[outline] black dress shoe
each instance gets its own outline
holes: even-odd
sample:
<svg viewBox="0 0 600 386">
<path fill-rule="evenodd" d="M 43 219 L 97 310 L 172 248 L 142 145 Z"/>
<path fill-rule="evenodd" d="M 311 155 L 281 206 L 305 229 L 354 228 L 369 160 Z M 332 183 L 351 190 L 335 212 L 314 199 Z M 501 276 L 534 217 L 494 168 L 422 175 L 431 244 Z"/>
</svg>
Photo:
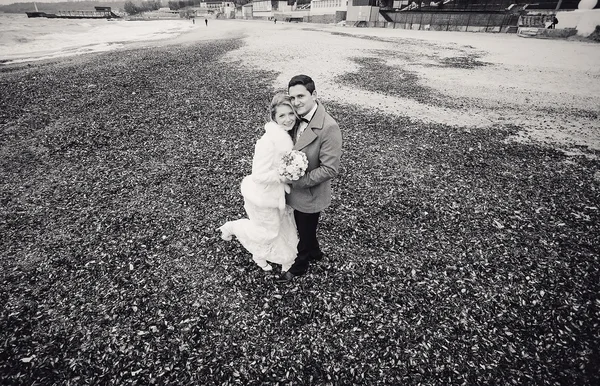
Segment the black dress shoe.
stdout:
<svg viewBox="0 0 600 386">
<path fill-rule="evenodd" d="M 285 272 L 283 272 L 280 277 L 276 279 L 276 282 L 279 283 L 290 283 L 294 278 L 296 276 L 288 271 Z"/>
<path fill-rule="evenodd" d="M 324 259 L 325 255 L 322 253 L 321 253 L 317 256 L 311 256 L 309 257 L 309 261 L 314 262 L 322 261 Z"/>
</svg>

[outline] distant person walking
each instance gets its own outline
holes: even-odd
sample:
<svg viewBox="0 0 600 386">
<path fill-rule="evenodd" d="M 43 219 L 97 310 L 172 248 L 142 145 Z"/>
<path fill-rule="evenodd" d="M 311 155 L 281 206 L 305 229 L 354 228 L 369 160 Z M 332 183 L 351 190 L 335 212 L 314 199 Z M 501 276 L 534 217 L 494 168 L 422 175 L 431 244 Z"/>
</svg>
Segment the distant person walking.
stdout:
<svg viewBox="0 0 600 386">
<path fill-rule="evenodd" d="M 193 20 L 193 24 L 195 24 L 195 18 L 191 19 Z"/>
<path fill-rule="evenodd" d="M 555 29 L 555 25 L 558 24 L 558 19 L 554 16 L 552 16 L 552 19 L 547 21 L 545 24 L 545 28 L 548 29 Z"/>
<path fill-rule="evenodd" d="M 205 25 L 208 26 L 208 20 L 209 19 L 205 18 Z"/>
</svg>

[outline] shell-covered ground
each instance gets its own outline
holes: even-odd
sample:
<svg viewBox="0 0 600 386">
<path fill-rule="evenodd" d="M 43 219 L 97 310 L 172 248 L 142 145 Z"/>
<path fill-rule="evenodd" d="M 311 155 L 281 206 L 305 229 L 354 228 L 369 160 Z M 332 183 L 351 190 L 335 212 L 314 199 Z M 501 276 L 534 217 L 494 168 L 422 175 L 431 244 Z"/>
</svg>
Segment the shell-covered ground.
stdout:
<svg viewBox="0 0 600 386">
<path fill-rule="evenodd" d="M 266 119 L 268 102 L 287 72 L 239 59 L 253 43 L 243 38 L 137 49 L 0 69 L 0 318 L 0 384 L 230 384 L 251 385 L 274 384 L 428 384 L 595 384 L 598 380 L 599 317 L 600 171 L 594 148 L 582 148 L 587 156 L 570 155 L 540 143 L 513 141 L 522 129 L 514 122 L 504 125 L 461 125 L 383 111 L 366 104 L 323 98 L 327 109 L 339 121 L 344 139 L 342 169 L 334 183 L 334 204 L 322 214 L 319 235 L 327 260 L 311 266 L 309 274 L 284 287 L 274 283 L 277 272 L 264 274 L 237 242 L 223 242 L 214 230 L 224 222 L 244 215 L 238 182 L 250 171 L 253 146 Z M 331 84 L 388 97 L 394 93 L 425 106 L 430 101 L 460 114 L 459 104 L 469 105 L 472 99 L 444 98 L 418 80 L 418 70 L 394 71 L 382 52 L 375 61 L 353 54 L 355 66 L 324 80 L 318 71 L 314 78 L 327 95 Z M 488 66 L 483 58 L 440 59 L 437 70 Z M 399 82 L 384 82 L 377 74 L 383 71 Z M 297 72 L 312 75 L 310 66 L 298 66 Z M 332 39 L 351 39 L 344 35 L 333 35 Z"/>
</svg>

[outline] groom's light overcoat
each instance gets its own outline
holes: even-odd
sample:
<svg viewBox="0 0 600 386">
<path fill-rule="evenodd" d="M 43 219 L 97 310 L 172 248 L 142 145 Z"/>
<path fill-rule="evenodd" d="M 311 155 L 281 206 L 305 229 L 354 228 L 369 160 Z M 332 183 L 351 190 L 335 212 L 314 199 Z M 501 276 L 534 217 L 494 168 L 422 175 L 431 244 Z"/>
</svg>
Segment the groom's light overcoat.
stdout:
<svg viewBox="0 0 600 386">
<path fill-rule="evenodd" d="M 330 205 L 332 192 L 331 181 L 339 172 L 342 149 L 342 138 L 340 129 L 336 121 L 328 114 L 323 106 L 318 101 L 318 107 L 308 125 L 294 145 L 294 149 L 304 152 L 308 159 L 309 164 L 306 174 L 297 181 L 293 181 L 291 192 L 286 196 L 287 204 L 296 210 L 306 213 L 316 213 L 322 211 Z"/>
</svg>

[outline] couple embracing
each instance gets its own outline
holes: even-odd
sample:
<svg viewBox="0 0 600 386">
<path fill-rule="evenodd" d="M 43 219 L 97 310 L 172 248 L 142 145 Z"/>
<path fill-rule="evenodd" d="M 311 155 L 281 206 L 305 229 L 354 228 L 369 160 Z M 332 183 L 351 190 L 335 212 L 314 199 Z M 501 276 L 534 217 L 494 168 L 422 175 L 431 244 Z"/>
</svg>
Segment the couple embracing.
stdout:
<svg viewBox="0 0 600 386">
<path fill-rule="evenodd" d="M 223 239 L 231 240 L 234 235 L 252 255 L 254 262 L 265 271 L 273 270 L 269 263 L 282 264 L 282 274 L 276 281 L 285 283 L 305 274 L 311 261 L 321 260 L 323 255 L 316 236 L 320 213 L 331 204 L 331 180 L 338 174 L 342 147 L 341 132 L 337 123 L 318 100 L 314 82 L 308 75 L 296 75 L 288 82 L 288 95 L 281 93 L 274 96 L 270 106 L 271 121 L 265 124 L 265 133 L 256 143 L 251 174 L 243 179 L 241 189 L 248 218 L 228 222 L 219 228 Z M 291 180 L 281 169 L 282 158 L 294 151 L 302 152 L 309 163 L 299 178 Z"/>
</svg>

